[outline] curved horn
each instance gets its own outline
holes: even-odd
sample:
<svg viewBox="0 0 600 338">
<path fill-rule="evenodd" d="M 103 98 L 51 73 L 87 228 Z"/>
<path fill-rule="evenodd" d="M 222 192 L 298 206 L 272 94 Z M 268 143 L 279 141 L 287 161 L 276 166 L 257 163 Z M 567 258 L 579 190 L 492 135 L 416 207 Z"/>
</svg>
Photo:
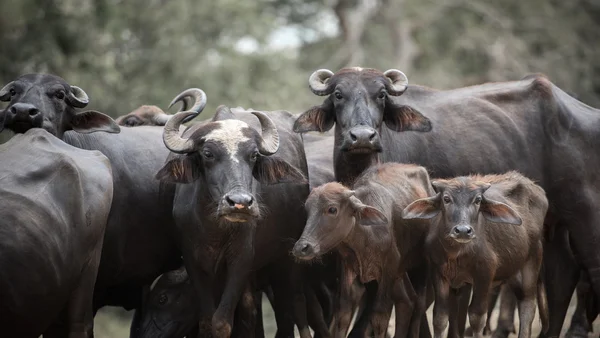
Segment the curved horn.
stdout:
<svg viewBox="0 0 600 338">
<path fill-rule="evenodd" d="M 170 151 L 181 154 L 188 153 L 194 151 L 194 141 L 180 137 L 179 128 L 185 119 L 191 116 L 196 116 L 198 113 L 194 111 L 186 111 L 184 112 L 179 112 L 172 116 L 166 124 L 164 128 L 163 135 L 163 141 L 165 145 Z"/>
<path fill-rule="evenodd" d="M 408 84 L 408 80 L 406 75 L 402 72 L 396 69 L 389 69 L 382 74 L 386 77 L 392 82 L 387 86 L 387 90 L 390 95 L 395 96 L 399 96 L 406 91 Z"/>
<path fill-rule="evenodd" d="M 154 121 L 155 125 L 160 126 L 164 126 L 170 119 L 173 115 L 165 114 L 166 113 L 161 113 L 154 116 Z M 182 122 L 185 123 L 185 122 L 186 121 Z"/>
<path fill-rule="evenodd" d="M 0 90 L 0 101 L 5 101 L 3 102 L 10 101 L 11 97 L 10 88 L 14 82 L 15 81 L 12 81 L 9 83 Z"/>
<path fill-rule="evenodd" d="M 165 273 L 164 276 L 166 279 L 167 284 L 171 285 L 184 283 L 188 279 L 188 275 L 186 270 L 185 267 L 180 267 L 182 268 Z"/>
<path fill-rule="evenodd" d="M 207 101 L 207 97 L 204 91 L 198 88 L 189 88 L 179 94 L 173 99 L 169 105 L 169 109 L 178 102 L 182 101 L 182 107 L 181 111 L 192 111 L 197 113 L 182 122 L 185 123 L 191 120 L 197 116 L 205 108 Z M 189 102 L 187 102 L 187 98 L 193 98 L 194 102 L 193 106 L 188 110 L 187 109 Z"/>
<path fill-rule="evenodd" d="M 76 86 L 70 86 L 71 88 L 71 92 L 70 92 L 68 97 L 69 99 L 69 103 L 73 106 L 77 108 L 82 108 L 86 107 L 89 102 L 89 100 L 88 96 L 84 90 Z"/>
<path fill-rule="evenodd" d="M 333 72 L 327 69 L 319 69 L 311 74 L 309 78 L 309 84 L 310 88 L 315 95 L 321 96 L 325 96 L 331 94 L 332 90 L 327 84 L 327 80 L 335 74 Z"/>
<path fill-rule="evenodd" d="M 277 129 L 275 125 L 271 119 L 267 115 L 262 112 L 257 111 L 253 111 L 252 114 L 258 118 L 261 125 L 262 133 L 261 140 L 258 145 L 259 151 L 262 155 L 272 155 L 278 150 L 279 146 L 279 137 Z"/>
</svg>

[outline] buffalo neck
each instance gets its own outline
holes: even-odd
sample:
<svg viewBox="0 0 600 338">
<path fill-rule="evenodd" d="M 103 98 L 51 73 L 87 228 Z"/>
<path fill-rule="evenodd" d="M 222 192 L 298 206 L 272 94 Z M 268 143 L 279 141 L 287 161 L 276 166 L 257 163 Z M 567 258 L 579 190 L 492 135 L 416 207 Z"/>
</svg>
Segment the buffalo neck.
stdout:
<svg viewBox="0 0 600 338">
<path fill-rule="evenodd" d="M 365 170 L 374 165 L 380 163 L 380 154 L 376 152 L 364 154 L 360 154 L 343 151 L 341 149 L 341 136 L 339 136 L 339 132 L 336 128 L 334 143 L 334 152 L 333 156 L 334 164 L 334 173 L 336 180 L 346 186 L 353 186 L 356 180 Z"/>
</svg>

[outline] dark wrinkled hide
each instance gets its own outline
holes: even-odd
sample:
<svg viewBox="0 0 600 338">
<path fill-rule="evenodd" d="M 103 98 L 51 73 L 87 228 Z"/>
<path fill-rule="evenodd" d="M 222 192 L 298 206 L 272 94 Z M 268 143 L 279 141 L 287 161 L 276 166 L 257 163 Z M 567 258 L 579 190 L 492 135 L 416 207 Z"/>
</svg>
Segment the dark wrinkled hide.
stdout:
<svg viewBox="0 0 600 338">
<path fill-rule="evenodd" d="M 256 117 L 248 112 L 234 114 L 221 107 L 211 123 L 195 125 L 184 131 L 183 138 L 191 137 L 200 150 L 186 155 L 171 155 L 157 177 L 186 184 L 177 184 L 173 212 L 179 233 L 187 270 L 202 303 L 200 329 L 202 335 L 210 326 L 215 337 L 228 337 L 232 330 L 233 312 L 249 279 L 251 271 L 262 269 L 272 276 L 271 282 L 276 303 L 287 320 L 291 319 L 294 306 L 293 301 L 299 298 L 290 288 L 296 265 L 291 262 L 288 254 L 294 239 L 300 236 L 306 215 L 302 207 L 308 193 L 308 184 L 301 178 L 307 174 L 307 166 L 301 139 L 290 131 L 294 120 L 288 112 L 280 111 L 267 113 L 276 126 L 279 134 L 279 148 L 274 155 L 258 155 L 255 163 L 251 156 L 260 139 L 260 126 Z M 235 134 L 247 139 L 237 145 L 237 154 L 229 154 L 222 142 L 203 142 L 202 138 L 224 126 L 239 125 L 239 122 L 229 122 L 231 118 L 244 120 L 252 128 L 235 129 Z M 229 198 L 237 204 L 246 203 L 247 215 L 226 207 Z M 214 302 L 211 290 L 218 286 L 223 288 L 220 302 Z M 228 273 L 224 281 L 219 281 L 216 276 L 225 269 Z M 227 131 L 228 142 L 235 141 L 232 129 Z M 290 182 L 276 185 L 262 184 L 258 181 L 267 183 Z M 212 316 L 212 323 L 204 321 Z M 307 328 L 301 328 L 305 336 Z M 290 335 L 291 331 L 281 334 Z"/>
<path fill-rule="evenodd" d="M 440 180 L 432 182 L 437 195 L 412 202 L 402 213 L 406 219 L 431 219 L 426 248 L 431 263 L 435 266 L 432 277 L 436 292 L 434 308 L 434 335 L 440 338 L 449 321 L 453 322 L 457 320 L 456 308 L 457 304 L 450 299 L 450 290 L 460 288 L 467 284 L 473 284 L 473 294 L 468 311 L 469 319 L 475 337 L 482 337 L 485 321 L 489 293 L 494 286 L 506 281 L 517 295 L 519 310 L 519 338 L 531 337 L 531 325 L 535 314 L 536 296 L 544 332 L 548 327 L 546 295 L 540 272 L 543 255 L 543 227 L 548 205 L 544 190 L 515 171 L 502 175 L 461 177 L 449 180 Z"/>
<path fill-rule="evenodd" d="M 174 190 L 168 187 L 164 192 L 159 192 L 159 183 L 153 178 L 168 154 L 162 142 L 162 128 L 154 127 L 124 128 L 122 133 L 115 135 L 100 133 L 88 134 L 95 131 L 119 132 L 119 127 L 109 116 L 95 112 L 76 113 L 75 108 L 84 108 L 88 99 L 82 89 L 71 86 L 57 76 L 42 74 L 29 74 L 11 82 L 0 91 L 0 100 L 9 101 L 7 111 L 18 104 L 14 118 L 6 120 L 5 127 L 19 133 L 29 128 L 41 126 L 57 136 L 63 136 L 63 132 L 74 129 L 64 134 L 64 141 L 79 148 L 101 151 L 110 161 L 113 170 L 115 191 L 107 226 L 103 252 L 94 297 L 94 310 L 106 305 L 122 306 L 126 309 L 139 308 L 142 300 L 142 287 L 149 284 L 162 273 L 176 268 L 181 265 L 181 255 L 169 231 L 173 227 L 172 214 L 172 198 Z M 24 106 L 36 112 L 35 116 L 26 117 Z"/>
<path fill-rule="evenodd" d="M 16 135 L 0 147 L 0 264 L 2 272 L 0 280 L 0 320 L 3 337 L 37 337 L 46 331 L 45 337 L 66 337 L 70 334 L 79 337 L 91 337 L 93 321 L 92 297 L 102 246 L 102 242 L 113 191 L 113 185 L 110 164 L 106 157 L 97 152 L 84 151 L 70 146 L 42 129 L 33 129 L 22 135 Z"/>
<path fill-rule="evenodd" d="M 452 177 L 474 173 L 491 174 L 516 170 L 538 182 L 546 191 L 557 225 L 568 227 L 582 264 L 589 273 L 592 287 L 596 294 L 600 294 L 600 252 L 597 248 L 597 240 L 600 236 L 600 212 L 597 207 L 600 201 L 600 180 L 595 172 L 600 162 L 595 150 L 600 147 L 600 112 L 572 98 L 540 74 L 529 76 L 520 81 L 487 84 L 443 91 L 412 85 L 399 97 L 386 96 L 383 109 L 375 100 L 378 89 L 382 88 L 382 73 L 372 70 L 359 71 L 347 69 L 339 72 L 326 83 L 333 89 L 322 105 L 311 108 L 296 122 L 295 131 L 328 130 L 335 124 L 336 142 L 336 175 L 350 181 L 376 160 L 379 148 L 373 147 L 370 157 L 363 154 L 345 152 L 341 150 L 350 129 L 363 123 L 376 130 L 381 148 L 380 160 L 419 164 L 428 168 L 432 177 Z M 355 97 L 351 100 L 335 101 L 334 88 L 342 91 L 343 97 Z M 565 299 L 572 297 L 568 290 L 557 290 L 556 298 Z M 429 120 L 431 132 L 397 132 L 397 130 L 425 130 Z M 549 299 L 551 312 L 561 311 L 553 301 Z M 559 331 L 549 331 L 547 335 L 559 335 Z M 556 278 L 568 278 L 570 275 L 560 275 Z M 356 119 L 365 115 L 369 118 Z"/>
<path fill-rule="evenodd" d="M 65 142 L 82 149 L 98 150 L 108 157 L 113 167 L 115 187 L 113 202 L 108 221 L 104 248 L 96 287 L 95 304 L 96 309 L 106 305 L 121 306 L 128 310 L 141 306 L 141 285 L 150 285 L 154 279 L 162 273 L 175 269 L 181 265 L 181 253 L 171 232 L 174 226 L 171 214 L 173 189 L 159 190 L 161 183 L 154 179 L 156 173 L 161 167 L 169 153 L 162 143 L 162 128 L 141 126 L 134 128 L 123 128 L 120 134 L 114 135 L 99 133 L 87 135 L 69 132 L 64 137 Z"/>
<path fill-rule="evenodd" d="M 306 202 L 308 221 L 301 238 L 295 245 L 293 254 L 300 259 L 312 260 L 332 250 L 338 251 L 342 258 L 343 266 L 339 287 L 341 291 L 336 308 L 333 328 L 335 337 L 346 337 L 352 316 L 351 307 L 347 303 L 351 298 L 352 283 L 357 279 L 362 285 L 376 280 L 377 286 L 373 292 L 367 284 L 367 293 L 373 293 L 367 300 L 366 311 L 376 337 L 385 337 L 392 305 L 396 303 L 397 322 L 396 337 L 403 337 L 408 333 L 410 317 L 416 304 L 414 296 L 407 294 L 407 284 L 406 269 L 426 264 L 422 254 L 425 234 L 428 228 L 424 221 L 405 221 L 400 216 L 403 208 L 415 199 L 433 195 L 427 172 L 423 167 L 390 163 L 372 167 L 359 176 L 351 190 L 338 183 L 330 183 L 314 189 Z M 418 324 L 424 308 L 414 316 Z"/>
</svg>

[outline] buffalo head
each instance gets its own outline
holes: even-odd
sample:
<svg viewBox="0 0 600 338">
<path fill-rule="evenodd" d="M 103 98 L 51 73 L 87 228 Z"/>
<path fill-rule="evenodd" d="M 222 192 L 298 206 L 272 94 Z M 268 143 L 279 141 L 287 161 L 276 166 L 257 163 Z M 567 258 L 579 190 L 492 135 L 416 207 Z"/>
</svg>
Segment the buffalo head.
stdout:
<svg viewBox="0 0 600 338">
<path fill-rule="evenodd" d="M 70 85 L 58 76 L 47 74 L 26 74 L 4 86 L 0 91 L 0 101 L 10 102 L 4 112 L 4 116 L 1 128 L 5 127 L 17 133 L 23 133 L 32 128 L 42 128 L 61 139 L 65 131 L 72 130 L 82 133 L 89 133 L 99 131 L 118 133 L 120 129 L 113 119 L 106 115 L 95 111 L 76 112 L 75 108 L 85 108 L 89 101 L 88 95 L 79 87 Z"/>
<path fill-rule="evenodd" d="M 327 97 L 322 105 L 313 107 L 299 116 L 294 126 L 294 131 L 299 132 L 316 131 L 323 132 L 332 128 L 336 124 L 336 137 L 341 137 L 337 144 L 341 151 L 355 153 L 374 153 L 382 151 L 380 136 L 382 124 L 395 131 L 415 131 L 426 132 L 431 130 L 431 122 L 419 112 L 407 106 L 397 104 L 393 98 L 401 95 L 408 89 L 408 80 L 404 73 L 395 69 L 388 70 L 383 73 L 375 69 L 365 69 L 357 67 L 343 69 L 334 74 L 329 70 L 323 69 L 315 71 L 309 78 L 309 86 L 314 94 Z"/>
<path fill-rule="evenodd" d="M 431 183 L 437 195 L 432 197 L 416 200 L 403 210 L 403 219 L 429 219 L 441 214 L 437 230 L 441 239 L 447 239 L 459 243 L 467 243 L 476 238 L 477 234 L 484 230 L 480 221 L 480 215 L 488 221 L 520 225 L 522 220 L 518 213 L 508 205 L 488 198 L 485 193 L 490 187 L 490 183 L 475 181 L 468 177 L 458 177 L 451 180 L 439 180 Z"/>
<path fill-rule="evenodd" d="M 193 125 L 181 136 L 179 130 L 181 122 L 195 112 L 179 112 L 170 119 L 164 128 L 163 139 L 167 148 L 177 155 L 170 157 L 166 164 L 157 174 L 158 179 L 179 183 L 197 183 L 198 197 L 204 200 L 204 206 L 214 206 L 213 218 L 219 221 L 238 222 L 246 222 L 260 218 L 260 206 L 256 199 L 253 177 L 263 184 L 272 184 L 282 182 L 306 181 L 302 173 L 284 160 L 275 155 L 279 147 L 279 135 L 276 127 L 267 114 L 257 111 L 250 112 L 260 121 L 262 135 L 246 123 L 237 119 L 228 107 L 220 106 L 210 123 Z"/>
<path fill-rule="evenodd" d="M 148 295 L 143 309 L 141 321 L 139 337 L 183 337 L 197 324 L 199 316 L 199 306 L 193 286 L 184 267 L 179 269 L 170 271 L 162 275 L 154 282 Z"/>
<path fill-rule="evenodd" d="M 133 111 L 116 119 L 117 123 L 122 126 L 133 127 L 146 125 L 149 126 L 164 126 L 173 115 L 166 114 L 162 109 L 154 105 L 142 105 Z M 182 107 L 181 111 L 187 111 L 191 101 L 189 100 L 193 100 L 193 105 L 189 110 L 199 113 L 203 110 L 207 102 L 206 95 L 201 89 L 195 88 L 190 88 L 177 95 L 170 104 L 169 109 L 178 102 L 182 102 Z M 192 115 L 182 122 L 187 122 L 196 116 Z"/>
</svg>

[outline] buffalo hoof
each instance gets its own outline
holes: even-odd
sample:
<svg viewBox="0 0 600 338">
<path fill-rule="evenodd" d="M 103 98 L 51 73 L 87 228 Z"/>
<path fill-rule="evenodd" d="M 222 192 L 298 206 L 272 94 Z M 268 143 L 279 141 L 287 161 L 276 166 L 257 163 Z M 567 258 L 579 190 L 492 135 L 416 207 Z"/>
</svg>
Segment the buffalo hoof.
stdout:
<svg viewBox="0 0 600 338">
<path fill-rule="evenodd" d="M 231 335 L 232 329 L 231 325 L 224 320 L 213 319 L 212 323 L 212 327 L 213 335 L 216 338 L 229 338 Z"/>
<path fill-rule="evenodd" d="M 587 338 L 588 336 L 588 330 L 585 328 L 579 325 L 571 325 L 568 330 L 565 336 L 565 338 Z"/>
<path fill-rule="evenodd" d="M 493 333 L 492 338 L 506 338 L 512 333 L 514 329 L 497 328 Z"/>
<path fill-rule="evenodd" d="M 473 337 L 473 331 L 471 327 L 467 327 L 465 330 L 464 335 L 466 337 Z M 491 334 L 491 330 L 489 326 L 485 326 L 482 334 L 487 336 Z"/>
</svg>

